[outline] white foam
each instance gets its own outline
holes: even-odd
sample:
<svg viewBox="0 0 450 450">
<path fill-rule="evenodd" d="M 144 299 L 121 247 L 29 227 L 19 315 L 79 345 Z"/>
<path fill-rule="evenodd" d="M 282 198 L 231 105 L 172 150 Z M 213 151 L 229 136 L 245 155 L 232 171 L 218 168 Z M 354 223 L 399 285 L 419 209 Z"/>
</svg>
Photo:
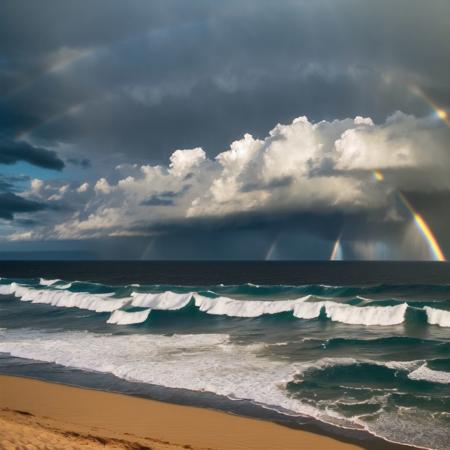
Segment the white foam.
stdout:
<svg viewBox="0 0 450 450">
<path fill-rule="evenodd" d="M 141 293 L 133 292 L 130 298 L 125 298 L 106 300 L 104 299 L 114 294 L 96 294 L 67 292 L 62 287 L 58 289 L 40 290 L 12 283 L 11 285 L 0 285 L 0 293 L 13 293 L 24 301 L 30 301 L 34 303 L 44 303 L 61 307 L 73 307 L 92 310 L 98 312 L 112 312 L 128 304 L 132 306 L 160 310 L 178 310 L 187 306 L 193 297 L 195 305 L 199 310 L 208 314 L 247 318 L 251 318 L 286 312 L 292 312 L 295 317 L 302 319 L 313 319 L 319 317 L 323 308 L 327 317 L 333 321 L 349 324 L 372 326 L 388 326 L 403 323 L 408 305 L 405 303 L 393 306 L 355 306 L 327 300 L 323 301 L 310 301 L 313 297 L 309 295 L 293 300 L 262 301 L 258 300 L 241 300 L 225 297 L 210 298 L 196 293 L 177 293 L 170 291 L 159 293 Z M 425 307 L 429 323 L 436 323 L 442 326 L 450 326 L 450 312 Z"/>
<path fill-rule="evenodd" d="M 296 305 L 307 300 L 310 296 L 303 297 L 295 300 L 263 301 L 245 300 L 237 300 L 226 297 L 209 298 L 195 293 L 195 304 L 200 311 L 215 315 L 223 315 L 233 317 L 240 317 L 247 318 L 258 317 L 265 314 L 275 314 L 292 311 Z"/>
<path fill-rule="evenodd" d="M 294 316 L 303 319 L 311 319 L 319 317 L 322 309 L 324 307 L 326 316 L 333 321 L 349 324 L 371 326 L 375 325 L 384 326 L 399 324 L 403 322 L 405 313 L 408 306 L 406 303 L 394 306 L 356 306 L 327 301 L 321 302 L 303 302 L 296 305 L 294 309 Z"/>
<path fill-rule="evenodd" d="M 374 325 L 385 326 L 394 325 L 402 323 L 408 306 L 406 303 L 394 306 L 371 306 L 361 307 L 343 304 L 334 304 L 328 303 L 326 306 L 326 314 L 331 320 L 349 324 L 354 324 L 370 326 Z"/>
<path fill-rule="evenodd" d="M 171 291 L 167 291 L 160 293 L 138 293 L 134 292 L 131 294 L 133 298 L 131 304 L 137 307 L 147 307 L 158 310 L 176 310 L 184 308 L 190 301 L 193 294 L 191 293 L 178 294 Z"/>
<path fill-rule="evenodd" d="M 113 311 L 110 317 L 106 322 L 110 324 L 125 325 L 136 324 L 141 323 L 146 321 L 150 313 L 150 309 L 140 311 L 132 312 L 128 312 L 120 310 Z"/>
<path fill-rule="evenodd" d="M 3 284 L 5 285 L 0 285 L 0 295 L 8 295 L 12 293 L 11 290 L 11 284 Z"/>
<path fill-rule="evenodd" d="M 385 432 L 382 422 L 384 415 L 375 421 L 365 422 L 363 417 L 348 419 L 342 417 L 325 402 L 308 405 L 290 395 L 286 387 L 287 383 L 294 381 L 300 384 L 306 372 L 336 366 L 349 366 L 364 362 L 382 365 L 382 362 L 349 358 L 327 358 L 299 363 L 278 359 L 274 360 L 262 353 L 260 346 L 233 344 L 227 334 L 191 334 L 166 336 L 154 334 L 136 334 L 118 335 L 96 334 L 88 332 L 56 332 L 50 333 L 22 329 L 18 330 L 1 330 L 0 351 L 14 356 L 55 363 L 78 369 L 112 374 L 123 379 L 171 388 L 208 392 L 234 399 L 247 400 L 265 407 L 294 415 L 309 415 L 329 423 L 356 428 L 362 427 L 389 437 L 395 436 L 396 432 L 403 430 L 404 422 L 396 422 L 394 417 L 389 417 L 391 426 Z M 407 370 L 402 363 L 392 361 L 387 364 Z M 420 371 L 411 376 L 418 377 Z"/>
<path fill-rule="evenodd" d="M 61 285 L 52 286 L 53 288 L 58 289 L 68 289 L 72 286 L 72 282 L 69 282 L 69 283 Z"/>
<path fill-rule="evenodd" d="M 86 332 L 70 332 L 48 333 L 21 329 L 23 330 L 8 330 L 4 333 L 0 342 L 0 351 L 18 357 L 57 363 L 69 367 L 112 374 L 123 379 L 174 388 L 209 392 L 235 399 L 245 399 L 274 409 L 288 411 L 294 414 L 304 414 L 328 421 L 332 421 L 332 412 L 324 412 L 289 396 L 286 385 L 295 375 L 316 365 L 324 365 L 344 363 L 350 363 L 355 360 L 337 358 L 317 363 L 293 364 L 287 361 L 273 360 L 262 355 L 258 346 L 236 345 L 230 342 L 228 335 L 222 334 L 173 335 L 167 336 L 152 334 L 109 335 Z M 339 417 L 340 422 L 345 419 Z"/>
<path fill-rule="evenodd" d="M 365 302 L 370 302 L 375 301 L 380 299 L 378 299 L 366 297 L 359 295 L 357 295 L 356 298 Z"/>
<path fill-rule="evenodd" d="M 40 282 L 39 284 L 43 286 L 49 286 L 54 284 L 62 280 L 58 279 L 48 279 L 40 278 Z"/>
<path fill-rule="evenodd" d="M 422 360 L 413 360 L 409 361 L 388 361 L 383 363 L 382 365 L 394 370 L 398 370 L 410 372 L 416 369 L 421 365 L 422 365 L 424 361 Z"/>
<path fill-rule="evenodd" d="M 450 372 L 439 371 L 428 368 L 426 364 L 422 364 L 419 368 L 408 374 L 408 378 L 415 380 L 422 380 L 442 384 L 450 384 Z"/>
<path fill-rule="evenodd" d="M 56 290 L 36 289 L 12 283 L 10 289 L 12 293 L 23 301 L 27 301 L 33 303 L 47 304 L 57 307 L 73 307 L 81 309 L 85 309 L 97 312 L 111 312 L 124 306 L 130 302 L 130 298 L 107 299 L 113 295 L 112 293 L 104 294 L 92 294 L 80 292 L 71 292 L 60 290 Z"/>
<path fill-rule="evenodd" d="M 313 319 L 319 317 L 321 310 L 330 302 L 324 301 L 318 302 L 302 302 L 296 305 L 295 305 L 293 313 L 294 316 L 301 319 Z"/>
<path fill-rule="evenodd" d="M 427 321 L 429 324 L 436 325 L 443 327 L 450 327 L 450 311 L 442 310 L 429 307 L 425 305 L 424 309 L 427 315 Z"/>
</svg>

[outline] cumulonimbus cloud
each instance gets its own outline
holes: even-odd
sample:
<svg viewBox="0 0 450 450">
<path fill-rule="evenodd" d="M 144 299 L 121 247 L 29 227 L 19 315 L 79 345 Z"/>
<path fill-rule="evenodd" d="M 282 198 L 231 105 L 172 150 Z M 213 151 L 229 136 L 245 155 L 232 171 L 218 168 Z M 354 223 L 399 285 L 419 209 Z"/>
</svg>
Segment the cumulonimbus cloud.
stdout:
<svg viewBox="0 0 450 450">
<path fill-rule="evenodd" d="M 277 124 L 263 140 L 247 134 L 211 160 L 202 148 L 173 151 L 168 165 L 120 166 L 121 179 L 114 174 L 102 177 L 93 183 L 84 182 L 76 184 L 34 180 L 26 196 L 30 201 L 63 202 L 71 206 L 72 212 L 60 212 L 47 221 L 49 225 L 33 230 L 34 238 L 83 238 L 145 233 L 169 223 L 194 220 L 217 220 L 241 214 L 255 213 L 275 216 L 280 213 L 339 214 L 376 214 L 379 220 L 399 220 L 393 210 L 392 194 L 397 188 L 421 192 L 450 190 L 450 181 L 447 174 L 450 167 L 450 158 L 445 144 L 447 131 L 430 118 L 418 118 L 398 112 L 381 124 L 376 124 L 369 118 L 357 118 L 313 123 L 305 117 L 300 117 L 288 124 Z M 373 170 L 384 170 L 387 178 L 383 184 L 373 179 Z M 417 171 L 422 171 L 422 177 L 417 177 Z"/>
</svg>

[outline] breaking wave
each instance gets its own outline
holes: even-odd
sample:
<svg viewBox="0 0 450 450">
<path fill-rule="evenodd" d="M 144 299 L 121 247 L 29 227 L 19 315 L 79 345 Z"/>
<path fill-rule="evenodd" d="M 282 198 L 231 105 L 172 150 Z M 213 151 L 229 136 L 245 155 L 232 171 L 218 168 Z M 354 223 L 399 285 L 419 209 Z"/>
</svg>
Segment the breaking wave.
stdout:
<svg viewBox="0 0 450 450">
<path fill-rule="evenodd" d="M 210 298 L 197 294 L 195 296 L 195 304 L 200 311 L 215 315 L 222 315 L 231 317 L 252 318 L 259 317 L 263 315 L 269 315 L 293 311 L 295 306 L 308 300 L 311 296 L 307 296 L 294 300 L 263 301 L 245 300 L 237 300 L 225 297 Z"/>
<path fill-rule="evenodd" d="M 408 378 L 414 380 L 418 380 L 427 381 L 433 383 L 446 384 L 450 384 L 450 372 L 440 371 L 431 369 L 426 365 L 428 364 L 424 364 L 420 366 L 420 367 L 408 374 Z"/>
<path fill-rule="evenodd" d="M 405 301 L 386 300 L 377 306 L 366 302 L 367 298 L 361 296 L 351 297 L 331 297 L 327 299 L 310 294 L 293 299 L 274 299 L 274 296 L 257 300 L 247 295 L 242 299 L 219 295 L 212 291 L 198 291 L 177 292 L 166 290 L 159 292 L 141 292 L 146 288 L 138 285 L 115 288 L 90 283 L 68 282 L 59 279 L 49 280 L 40 278 L 38 287 L 15 282 L 0 285 L 0 295 L 13 295 L 22 301 L 59 307 L 84 309 L 100 313 L 120 311 L 109 318 L 107 324 L 128 325 L 142 323 L 148 319 L 151 310 L 160 311 L 176 311 L 192 307 L 205 314 L 239 318 L 258 318 L 264 316 L 290 313 L 293 317 L 304 320 L 319 319 L 328 319 L 332 321 L 350 325 L 377 326 L 392 326 L 402 324 L 411 312 L 419 320 L 443 327 L 450 327 L 450 311 L 438 309 L 427 306 L 419 307 L 415 301 L 411 306 Z M 130 308 L 141 308 L 150 310 L 147 314 L 129 311 Z M 256 285 L 250 288 L 257 289 Z"/>
<path fill-rule="evenodd" d="M 144 307 L 159 310 L 177 310 L 186 307 L 192 298 L 193 293 L 180 294 L 170 291 L 166 291 L 161 293 L 140 293 L 132 292 L 131 296 L 133 297 L 130 305 L 137 307 Z"/>
<path fill-rule="evenodd" d="M 30 370 L 40 374 L 54 371 L 53 362 L 76 370 L 59 368 L 56 372 L 77 384 L 83 376 L 79 371 L 95 372 L 100 388 L 111 389 L 111 378 L 108 374 L 139 384 L 124 387 L 144 393 L 148 389 L 141 384 L 189 390 L 188 397 L 193 399 L 198 391 L 209 392 L 207 396 L 197 395 L 200 403 L 206 398 L 216 406 L 213 394 L 236 400 L 236 408 L 248 408 L 248 402 L 292 416 L 288 422 L 305 415 L 339 426 L 363 429 L 388 440 L 442 450 L 450 448 L 448 425 L 450 402 L 450 343 L 447 331 L 450 324 L 450 286 L 395 286 L 257 285 L 253 284 L 196 286 L 131 284 L 114 285 L 116 278 L 103 278 L 106 283 L 96 283 L 94 273 L 91 281 L 73 281 L 54 279 L 2 278 L 0 285 L 0 367 L 17 367 L 19 374 Z M 223 399 L 216 399 L 219 409 L 226 404 Z M 180 391 L 168 394 L 176 396 Z"/>
<path fill-rule="evenodd" d="M 450 384 L 450 373 L 429 369 L 424 361 L 379 361 L 346 357 L 325 357 L 314 361 L 296 362 L 274 359 L 264 353 L 264 346 L 233 343 L 228 334 L 174 334 L 169 336 L 154 334 L 138 334 L 116 335 L 69 331 L 48 333 L 39 331 L 21 329 L 17 330 L 1 330 L 0 351 L 17 357 L 49 362 L 79 369 L 112 374 L 122 379 L 173 388 L 207 392 L 235 399 L 245 400 L 289 415 L 308 415 L 328 423 L 358 429 L 366 429 L 376 434 L 382 423 L 382 418 L 366 422 L 358 413 L 349 416 L 342 413 L 347 409 L 378 411 L 398 397 L 398 389 L 404 387 L 408 393 L 415 383 L 426 381 L 430 386 Z M 316 397 L 318 387 L 339 386 L 335 391 L 336 397 L 331 404 L 328 396 L 319 401 Z M 394 437 L 400 434 L 410 419 L 400 417 L 388 428 Z M 136 314 L 149 314 L 150 310 L 135 312 L 114 311 L 112 315 L 119 320 L 130 320 Z M 373 394 L 370 387 L 374 382 L 382 393 L 377 396 Z"/>
<path fill-rule="evenodd" d="M 110 312 L 118 309 L 124 306 L 130 302 L 130 298 L 119 298 L 115 299 L 109 298 L 114 294 L 94 294 L 78 292 L 68 292 L 64 290 L 58 290 L 36 289 L 19 285 L 16 283 L 11 283 L 8 294 L 12 294 L 17 297 L 22 301 L 38 304 L 45 304 L 57 307 L 75 308 L 84 309 L 97 312 Z M 7 290 L 2 286 L 2 291 L 4 294 Z"/>
<path fill-rule="evenodd" d="M 107 321 L 107 323 L 111 324 L 124 325 L 128 325 L 142 323 L 146 321 L 150 313 L 150 309 L 140 311 L 128 312 L 120 310 L 117 310 L 112 313 L 110 317 Z"/>
<path fill-rule="evenodd" d="M 60 281 L 62 280 L 58 279 L 55 279 L 51 280 L 42 278 L 40 278 L 40 280 L 39 284 L 43 286 L 49 286 L 59 282 Z"/>
<path fill-rule="evenodd" d="M 425 305 L 424 309 L 426 313 L 428 323 L 433 325 L 437 325 L 443 327 L 450 327 L 450 311 L 443 310 L 429 307 Z"/>
</svg>

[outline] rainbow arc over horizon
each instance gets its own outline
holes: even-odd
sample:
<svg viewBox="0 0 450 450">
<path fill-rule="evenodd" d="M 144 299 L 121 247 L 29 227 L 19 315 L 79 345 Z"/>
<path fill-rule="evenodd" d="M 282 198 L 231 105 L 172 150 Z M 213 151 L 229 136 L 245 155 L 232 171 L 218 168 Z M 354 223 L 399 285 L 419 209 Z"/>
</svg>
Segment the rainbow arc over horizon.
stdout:
<svg viewBox="0 0 450 450">
<path fill-rule="evenodd" d="M 396 194 L 400 201 L 406 208 L 412 216 L 415 224 L 417 228 L 427 244 L 435 260 L 438 261 L 445 262 L 446 258 L 435 236 L 430 227 L 425 220 L 421 214 L 416 211 L 411 203 L 402 192 L 397 192 Z M 383 173 L 379 170 L 374 170 L 374 177 L 376 181 L 380 182 L 384 181 L 384 177 Z"/>
</svg>

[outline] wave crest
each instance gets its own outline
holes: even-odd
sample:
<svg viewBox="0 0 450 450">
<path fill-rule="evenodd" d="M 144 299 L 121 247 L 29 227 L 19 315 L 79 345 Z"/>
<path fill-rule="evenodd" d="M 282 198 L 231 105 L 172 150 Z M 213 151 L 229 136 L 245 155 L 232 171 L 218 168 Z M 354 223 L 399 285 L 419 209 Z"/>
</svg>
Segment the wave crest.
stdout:
<svg viewBox="0 0 450 450">
<path fill-rule="evenodd" d="M 294 300 L 263 301 L 247 300 L 240 301 L 226 297 L 209 298 L 195 293 L 195 304 L 200 311 L 215 315 L 223 315 L 231 317 L 235 317 L 250 318 L 259 317 L 266 314 L 275 314 L 292 311 L 296 305 L 307 300 L 311 296 L 307 296 Z"/>
<path fill-rule="evenodd" d="M 131 295 L 133 298 L 130 305 L 137 307 L 147 307 L 158 310 L 178 310 L 184 308 L 191 300 L 193 293 L 178 294 L 171 291 L 167 291 L 160 293 L 139 293 L 133 292 Z"/>
<path fill-rule="evenodd" d="M 24 301 L 41 304 L 47 304 L 52 306 L 85 309 L 97 312 L 111 312 L 124 306 L 130 302 L 130 298 L 107 299 L 114 294 L 93 294 L 78 292 L 70 292 L 63 290 L 43 290 L 35 289 L 19 285 L 15 283 L 11 283 L 9 293 L 14 295 Z"/>
<path fill-rule="evenodd" d="M 403 322 L 408 305 L 404 303 L 400 305 L 383 307 L 379 306 L 367 306 L 363 307 L 344 304 L 340 304 L 335 302 L 325 301 L 326 302 L 306 303 L 297 304 L 294 309 L 294 316 L 303 319 L 310 319 L 319 317 L 323 308 L 327 317 L 333 321 L 348 324 L 372 326 L 373 325 L 386 326 L 399 324 Z"/>
<path fill-rule="evenodd" d="M 427 317 L 427 321 L 429 324 L 436 325 L 443 327 L 450 327 L 450 311 L 442 310 L 429 307 L 425 305 L 424 309 L 426 313 Z"/>
<path fill-rule="evenodd" d="M 120 310 L 117 310 L 112 313 L 110 317 L 106 322 L 110 324 L 125 325 L 137 324 L 142 323 L 146 321 L 152 309 L 147 309 L 140 311 L 132 312 L 128 312 Z"/>
</svg>

